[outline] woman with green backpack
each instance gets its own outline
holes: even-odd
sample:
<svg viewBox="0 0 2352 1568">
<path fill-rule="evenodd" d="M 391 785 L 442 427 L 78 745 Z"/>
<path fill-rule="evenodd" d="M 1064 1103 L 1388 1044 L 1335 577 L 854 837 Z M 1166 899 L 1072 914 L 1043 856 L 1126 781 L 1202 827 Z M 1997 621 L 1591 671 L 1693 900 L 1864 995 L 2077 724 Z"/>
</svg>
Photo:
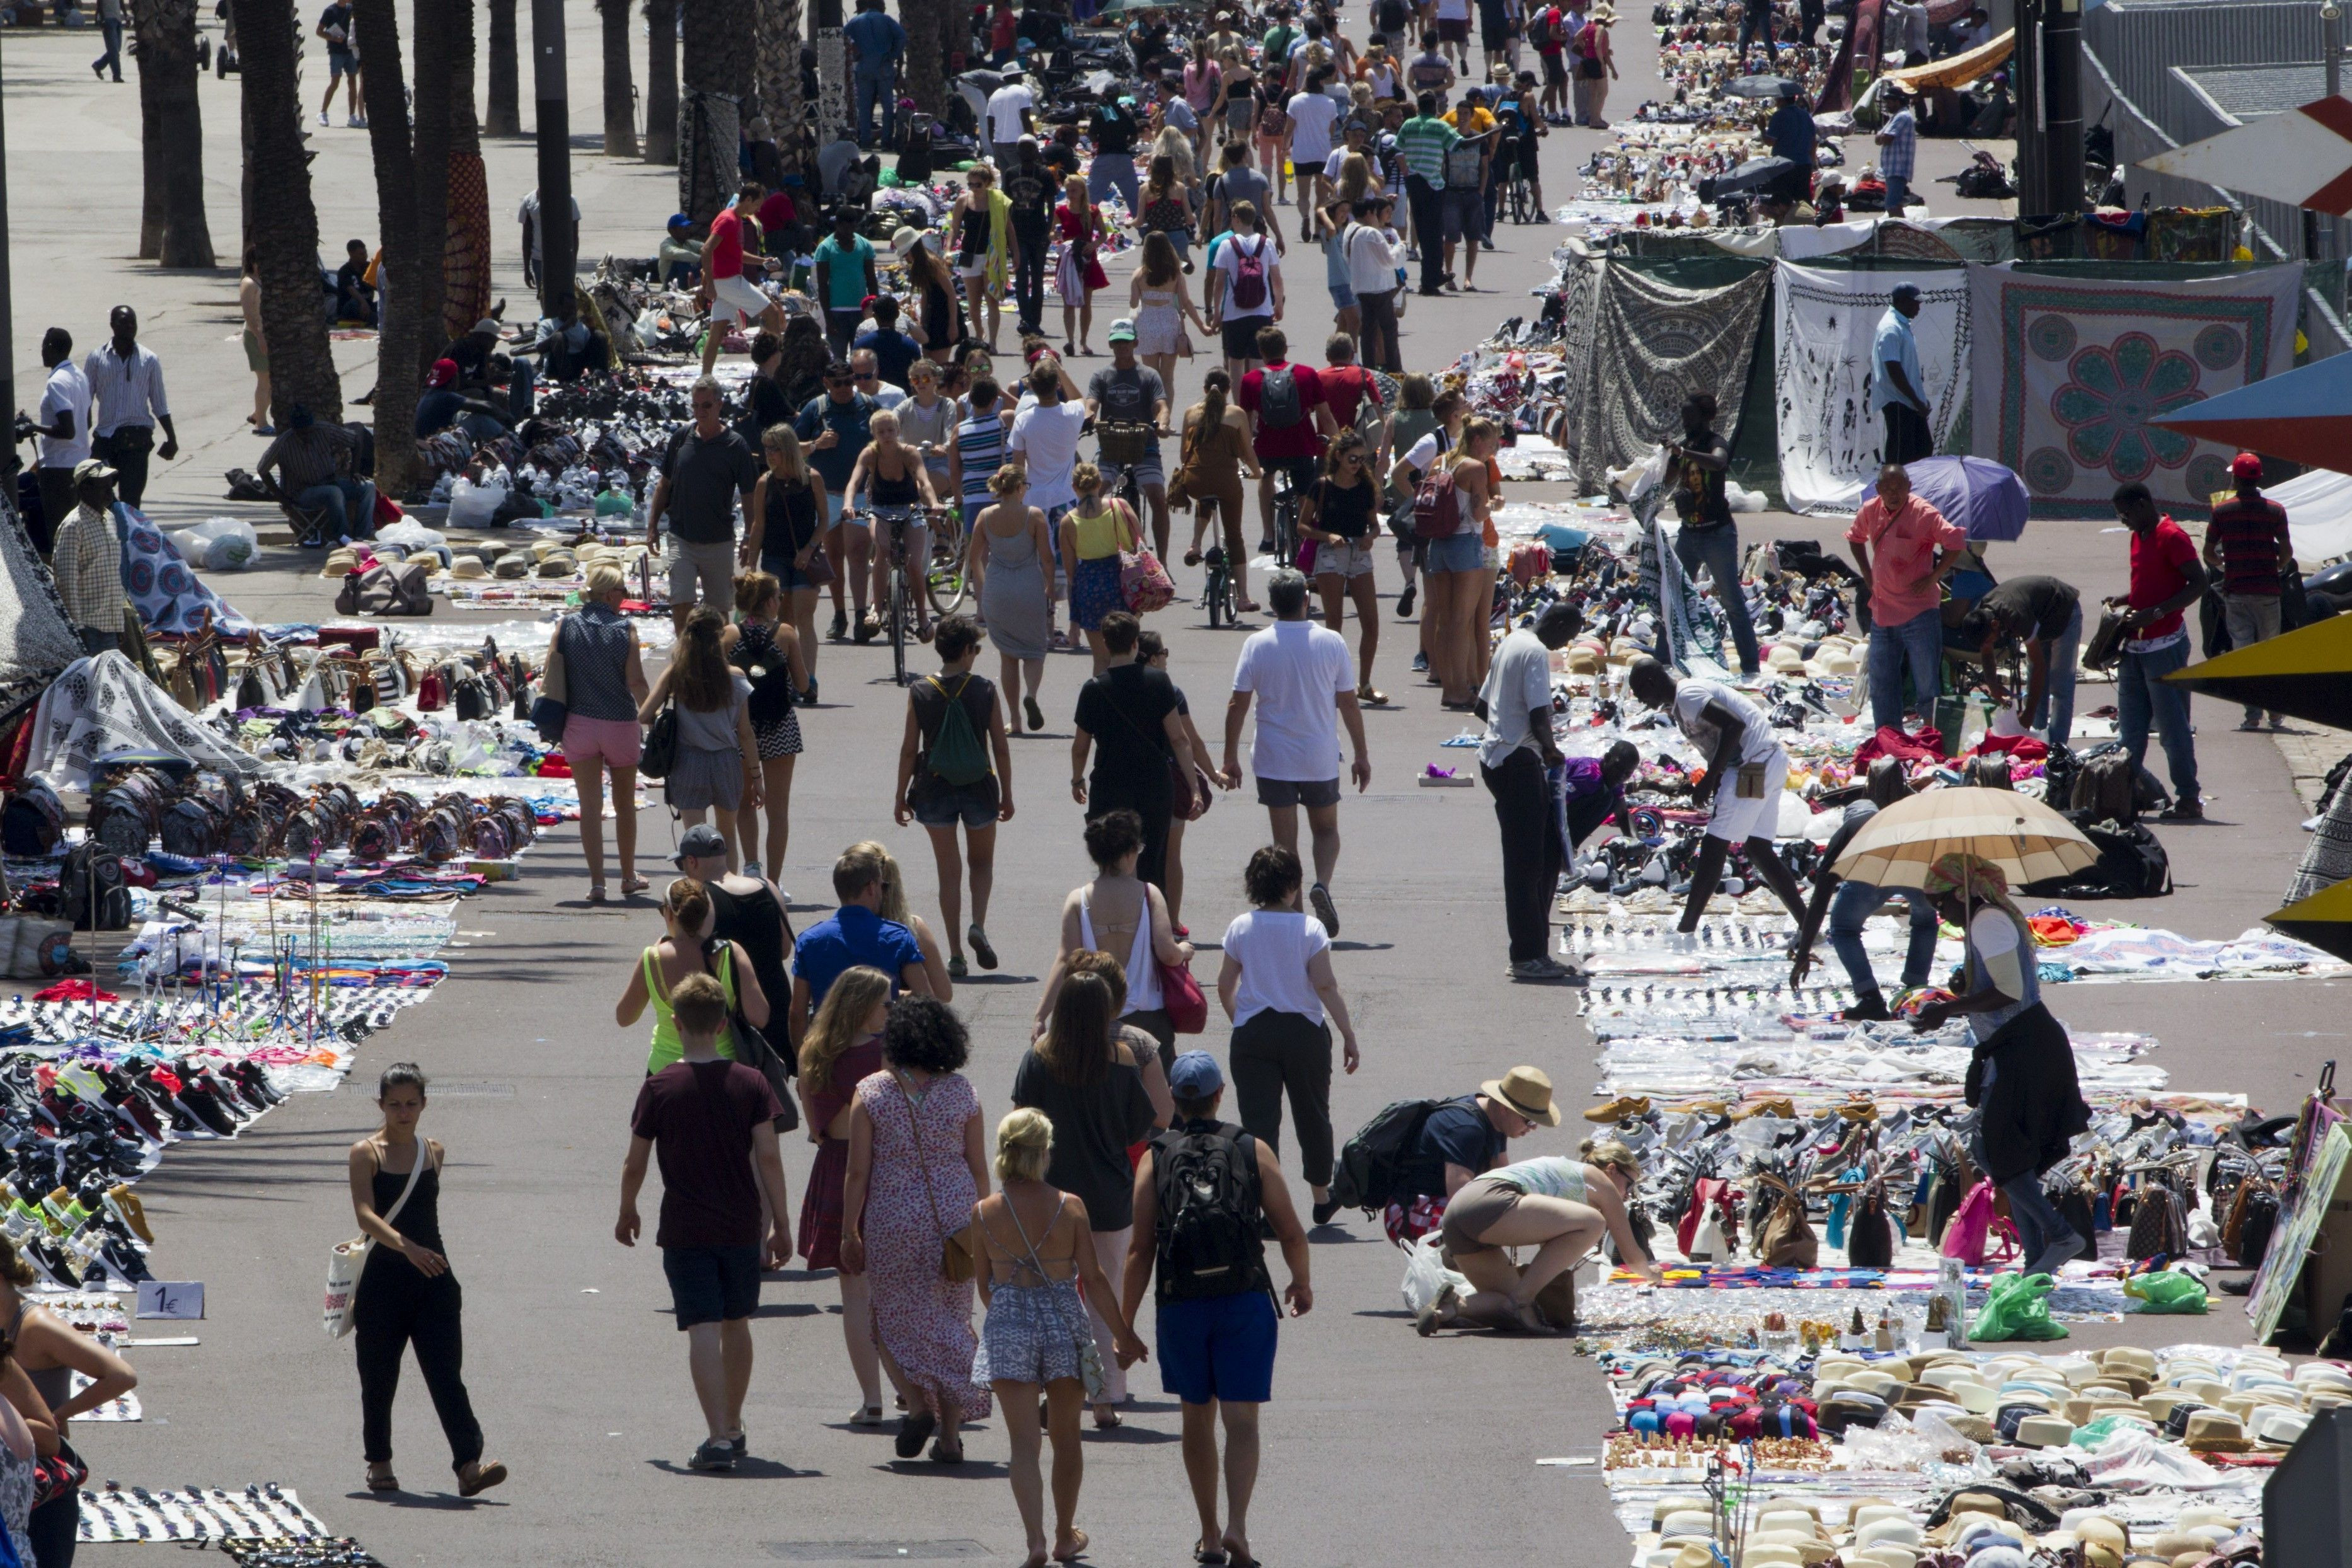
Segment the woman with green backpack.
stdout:
<svg viewBox="0 0 2352 1568">
<path fill-rule="evenodd" d="M 967 939 L 982 969 L 995 970 L 998 958 L 983 930 L 991 894 L 996 825 L 1013 814 L 1008 736 L 993 683 L 972 672 L 981 634 L 971 618 L 957 615 L 940 620 L 933 640 L 942 668 L 909 687 L 908 713 L 898 765 L 895 815 L 899 826 L 919 820 L 930 837 L 938 866 L 940 906 L 950 949 L 949 975 L 955 981 L 968 977 L 964 948 Z M 961 921 L 963 869 L 968 860 L 972 915 L 968 933 Z M 965 843 L 959 851 L 957 824 L 965 829 Z"/>
</svg>

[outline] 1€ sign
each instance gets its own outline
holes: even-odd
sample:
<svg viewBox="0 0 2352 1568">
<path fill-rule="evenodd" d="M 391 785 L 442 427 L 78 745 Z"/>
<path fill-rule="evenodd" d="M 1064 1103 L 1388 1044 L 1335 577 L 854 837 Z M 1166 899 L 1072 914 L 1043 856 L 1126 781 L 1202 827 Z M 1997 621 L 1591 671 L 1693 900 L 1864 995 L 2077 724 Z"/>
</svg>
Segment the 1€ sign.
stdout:
<svg viewBox="0 0 2352 1568">
<path fill-rule="evenodd" d="M 205 1319 L 205 1285 L 200 1281 L 165 1281 L 151 1279 L 139 1283 L 135 1316 L 140 1319 L 195 1321 Z"/>
</svg>

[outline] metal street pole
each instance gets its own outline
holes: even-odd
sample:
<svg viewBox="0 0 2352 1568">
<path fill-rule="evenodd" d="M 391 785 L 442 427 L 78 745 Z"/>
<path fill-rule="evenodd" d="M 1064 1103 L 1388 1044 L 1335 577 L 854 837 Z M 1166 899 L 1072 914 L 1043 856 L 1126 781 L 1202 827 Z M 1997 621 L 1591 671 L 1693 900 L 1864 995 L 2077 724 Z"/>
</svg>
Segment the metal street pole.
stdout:
<svg viewBox="0 0 2352 1568">
<path fill-rule="evenodd" d="M 542 315 L 560 321 L 566 319 L 573 303 L 578 237 L 573 216 L 569 163 L 568 96 L 563 0 L 531 0 L 533 42 L 539 214 L 543 252 L 541 283 Z"/>
<path fill-rule="evenodd" d="M 0 89 L 0 417 L 12 418 L 17 405 L 14 380 L 13 298 L 9 264 L 10 237 L 6 174 L 5 118 L 5 91 Z"/>
<path fill-rule="evenodd" d="M 2028 216 L 2052 214 L 2043 148 L 2045 144 L 2044 113 L 2046 109 L 2041 67 L 2041 37 L 2042 0 L 2019 0 L 2016 27 L 2017 37 L 2011 72 L 2016 88 L 2018 212 Z"/>
<path fill-rule="evenodd" d="M 2043 152 L 2046 161 L 2053 213 L 2082 212 L 2087 205 L 2084 177 L 2081 68 L 2081 0 L 2044 0 L 2040 75 L 2047 103 Z"/>
<path fill-rule="evenodd" d="M 2323 25 L 2323 56 L 2326 95 L 2332 99 L 2341 95 L 2341 65 L 2344 49 L 2344 9 L 2338 0 L 2329 0 L 2319 10 Z M 2341 312 L 2345 303 L 2346 219 L 2330 216 L 2326 224 L 2327 257 L 2337 264 L 2329 276 L 2327 294 L 2331 303 Z"/>
</svg>

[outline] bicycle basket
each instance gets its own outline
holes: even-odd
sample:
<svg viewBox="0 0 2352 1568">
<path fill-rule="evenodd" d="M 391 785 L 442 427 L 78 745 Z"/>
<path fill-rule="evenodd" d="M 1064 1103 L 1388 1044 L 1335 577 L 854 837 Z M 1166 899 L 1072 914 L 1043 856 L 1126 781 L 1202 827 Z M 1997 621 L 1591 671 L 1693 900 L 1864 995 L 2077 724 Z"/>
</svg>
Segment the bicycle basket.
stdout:
<svg viewBox="0 0 2352 1568">
<path fill-rule="evenodd" d="M 1150 454 L 1153 429 L 1149 424 L 1105 422 L 1097 425 L 1100 464 L 1130 467 L 1141 463 Z"/>
</svg>

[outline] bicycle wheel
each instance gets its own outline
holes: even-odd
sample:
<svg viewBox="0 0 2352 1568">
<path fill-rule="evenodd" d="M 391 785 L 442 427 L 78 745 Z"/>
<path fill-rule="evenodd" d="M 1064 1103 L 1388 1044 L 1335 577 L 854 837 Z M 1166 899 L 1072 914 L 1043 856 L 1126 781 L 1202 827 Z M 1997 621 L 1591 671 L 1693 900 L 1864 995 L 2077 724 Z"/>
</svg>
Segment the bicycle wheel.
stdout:
<svg viewBox="0 0 2352 1568">
<path fill-rule="evenodd" d="M 932 526 L 932 557 L 924 583 L 934 611 L 942 616 L 955 613 L 965 598 L 970 587 L 965 565 L 970 544 L 959 513 L 950 513 L 934 520 Z"/>
<path fill-rule="evenodd" d="M 908 583 L 903 563 L 893 566 L 888 584 L 887 626 L 896 683 L 904 688 L 908 681 L 906 659 L 906 620 L 908 610 Z"/>
<path fill-rule="evenodd" d="M 1205 581 L 1203 601 L 1207 609 L 1210 627 L 1214 630 L 1220 626 L 1222 609 L 1225 595 L 1226 574 L 1222 566 L 1213 565 L 1208 571 Z"/>
</svg>

